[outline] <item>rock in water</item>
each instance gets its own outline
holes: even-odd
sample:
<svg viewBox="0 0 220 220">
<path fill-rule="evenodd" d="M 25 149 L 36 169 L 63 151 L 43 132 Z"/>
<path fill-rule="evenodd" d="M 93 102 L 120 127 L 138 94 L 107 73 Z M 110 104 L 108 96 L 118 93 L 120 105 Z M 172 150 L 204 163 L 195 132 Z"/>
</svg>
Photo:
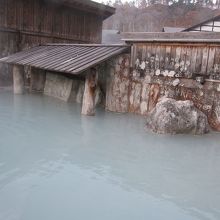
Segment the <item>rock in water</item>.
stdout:
<svg viewBox="0 0 220 220">
<path fill-rule="evenodd" d="M 177 101 L 173 99 L 164 97 L 159 101 L 154 109 L 149 113 L 146 124 L 147 128 L 156 133 L 165 134 L 182 134 L 186 133 L 195 134 L 204 134 L 209 132 L 209 126 L 207 116 L 202 112 L 195 107 L 192 101 L 187 100 L 185 101 Z"/>
</svg>

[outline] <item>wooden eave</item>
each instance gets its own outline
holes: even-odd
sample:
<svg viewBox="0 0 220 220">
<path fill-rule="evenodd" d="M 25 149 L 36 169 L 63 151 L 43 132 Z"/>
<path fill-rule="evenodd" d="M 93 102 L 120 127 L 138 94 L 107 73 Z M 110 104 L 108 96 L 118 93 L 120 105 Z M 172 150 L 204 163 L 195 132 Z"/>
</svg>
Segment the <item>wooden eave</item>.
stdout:
<svg viewBox="0 0 220 220">
<path fill-rule="evenodd" d="M 99 3 L 88 0 L 52 0 L 48 0 L 52 3 L 54 3 L 60 5 L 65 6 L 69 8 L 73 8 L 78 10 L 83 11 L 90 13 L 95 14 L 101 17 L 103 20 L 113 15 L 114 14 L 116 9 L 113 7 L 112 7 Z"/>
</svg>

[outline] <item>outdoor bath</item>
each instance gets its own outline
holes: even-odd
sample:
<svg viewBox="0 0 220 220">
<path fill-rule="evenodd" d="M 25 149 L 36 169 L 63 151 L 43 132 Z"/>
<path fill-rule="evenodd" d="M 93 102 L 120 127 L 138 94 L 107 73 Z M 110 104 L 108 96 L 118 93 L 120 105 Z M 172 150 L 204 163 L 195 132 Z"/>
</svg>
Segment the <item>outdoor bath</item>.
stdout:
<svg viewBox="0 0 220 220">
<path fill-rule="evenodd" d="M 0 0 L 0 199 L 0 220 L 220 220 L 220 50 L 220 0 L 200 1 L 96 0 Z"/>
<path fill-rule="evenodd" d="M 220 219 L 220 179 L 219 175 L 220 159 L 220 137 L 218 133 L 212 132 L 203 136 L 179 135 L 158 135 L 144 131 L 145 120 L 142 115 L 111 113 L 98 108 L 95 117 L 81 116 L 81 106 L 75 103 L 67 103 L 50 97 L 32 94 L 20 95 L 14 95 L 10 92 L 1 91 L 0 96 L 1 103 L 0 110 L 0 220 L 30 220 L 49 219 L 58 220 L 62 219 L 69 220 L 75 219 L 80 220 L 90 219 L 103 220 L 123 219 L 130 220 L 138 219 L 165 220 L 215 220 Z"/>
</svg>

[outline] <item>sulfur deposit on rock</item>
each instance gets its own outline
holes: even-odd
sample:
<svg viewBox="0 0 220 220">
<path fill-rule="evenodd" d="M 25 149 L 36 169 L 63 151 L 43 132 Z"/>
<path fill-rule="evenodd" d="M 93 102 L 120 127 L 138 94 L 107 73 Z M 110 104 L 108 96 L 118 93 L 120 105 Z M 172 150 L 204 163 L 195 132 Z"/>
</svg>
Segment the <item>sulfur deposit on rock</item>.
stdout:
<svg viewBox="0 0 220 220">
<path fill-rule="evenodd" d="M 177 101 L 173 99 L 164 97 L 159 101 L 154 109 L 149 113 L 146 124 L 147 128 L 154 132 L 162 134 L 177 134 L 184 133 L 197 134 L 201 135 L 209 132 L 209 126 L 207 116 L 202 112 L 195 107 L 192 101 L 187 100 L 185 101 Z"/>
</svg>

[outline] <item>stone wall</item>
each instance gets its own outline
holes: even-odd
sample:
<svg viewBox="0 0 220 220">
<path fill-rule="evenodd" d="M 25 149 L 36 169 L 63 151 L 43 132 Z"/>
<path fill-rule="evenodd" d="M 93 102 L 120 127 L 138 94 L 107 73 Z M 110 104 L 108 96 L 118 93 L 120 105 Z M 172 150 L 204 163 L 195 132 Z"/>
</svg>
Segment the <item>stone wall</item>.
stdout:
<svg viewBox="0 0 220 220">
<path fill-rule="evenodd" d="M 129 110 L 136 113 L 146 114 L 151 111 L 161 97 L 164 96 L 178 100 L 192 100 L 197 108 L 204 112 L 208 117 L 210 125 L 215 129 L 220 131 L 219 111 L 220 99 L 219 101 L 220 83 L 220 44 L 189 43 L 183 42 L 180 43 L 154 42 L 145 43 L 136 43 L 132 46 L 131 61 L 132 70 L 131 73 L 131 85 Z M 205 82 L 204 85 L 194 80 L 199 77 L 203 78 Z M 130 102 L 135 99 L 137 101 Z"/>
<path fill-rule="evenodd" d="M 185 78 L 181 77 L 157 75 L 156 72 L 146 72 L 142 76 L 140 69 L 133 68 L 133 70 L 129 72 L 129 55 L 123 54 L 113 60 L 108 64 L 106 100 L 106 110 L 117 112 L 132 112 L 137 114 L 146 115 L 154 108 L 160 98 L 165 97 L 173 98 L 177 100 L 192 100 L 197 108 L 199 109 L 207 115 L 210 124 L 213 129 L 220 131 L 220 81 L 218 80 L 207 79 L 203 85 L 192 78 Z"/>
<path fill-rule="evenodd" d="M 172 98 L 178 100 L 192 100 L 197 108 L 206 114 L 208 118 L 210 126 L 214 129 L 220 131 L 220 81 L 214 80 L 208 80 L 202 85 L 198 82 L 192 79 L 186 79 L 182 78 L 178 79 L 171 77 L 148 76 L 144 79 L 136 80 L 131 80 L 131 84 L 133 85 L 132 89 L 130 93 L 130 100 L 137 100 L 135 110 L 131 102 L 129 104 L 131 112 L 137 113 L 145 115 L 153 109 L 160 98 L 164 97 Z M 134 89 L 138 87 L 138 90 Z"/>
<path fill-rule="evenodd" d="M 128 112 L 129 106 L 128 107 L 129 101 L 129 96 L 128 98 L 129 90 L 129 81 L 130 83 L 129 75 L 130 71 L 129 70 L 130 65 L 129 61 L 131 56 L 127 54 L 123 54 L 108 62 L 107 67 L 107 72 L 106 70 L 107 77 L 106 82 L 107 80 L 106 93 L 106 110 L 117 112 Z"/>
<path fill-rule="evenodd" d="M 103 64 L 97 67 L 99 79 L 95 93 L 96 104 L 100 103 L 100 98 L 105 92 L 105 106 L 106 110 L 116 112 L 132 112 L 137 114 L 146 115 L 154 108 L 160 98 L 164 97 L 172 98 L 178 100 L 192 100 L 197 108 L 206 114 L 210 124 L 213 129 L 220 131 L 220 80 L 214 79 L 206 79 L 203 85 L 191 77 L 186 78 L 174 75 L 170 75 L 173 70 L 168 71 L 170 74 L 166 75 L 156 73 L 160 71 L 155 71 L 155 66 L 143 72 L 140 66 L 131 68 L 130 58 L 130 54 L 121 54 L 115 58 L 107 61 Z M 46 78 L 42 71 L 36 73 L 32 70 L 31 77 L 32 77 L 31 90 L 35 90 L 40 91 L 44 90 L 44 94 L 58 98 L 62 100 L 67 101 L 82 103 L 85 87 L 85 81 L 82 79 L 71 78 L 58 74 L 58 73 L 46 72 Z M 160 72 L 166 72 L 161 68 Z M 86 76 L 87 73 L 83 73 L 82 76 Z M 215 76 L 220 73 L 215 72 Z M 173 62 L 172 58 L 169 62 Z M 44 78 L 45 80 L 45 87 L 44 84 Z"/>
</svg>

